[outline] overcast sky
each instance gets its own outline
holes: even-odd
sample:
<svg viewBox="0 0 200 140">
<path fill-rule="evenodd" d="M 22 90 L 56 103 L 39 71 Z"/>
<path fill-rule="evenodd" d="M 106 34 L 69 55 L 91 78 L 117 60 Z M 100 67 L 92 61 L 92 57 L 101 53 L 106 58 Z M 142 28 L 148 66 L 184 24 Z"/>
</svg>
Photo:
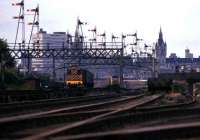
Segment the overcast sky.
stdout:
<svg viewBox="0 0 200 140">
<path fill-rule="evenodd" d="M 167 55 L 174 51 L 180 57 L 184 57 L 184 50 L 188 47 L 197 58 L 200 54 L 200 27 L 199 29 L 200 21 L 200 0 L 25 0 L 25 5 L 26 9 L 35 7 L 38 3 L 40 6 L 40 27 L 49 32 L 60 31 L 65 31 L 74 32 L 77 18 L 78 17 L 82 20 L 88 22 L 87 28 L 92 27 L 96 25 L 99 33 L 105 31 L 110 34 L 114 33 L 119 35 L 122 33 L 132 33 L 137 31 L 140 38 L 142 38 L 149 44 L 151 44 L 157 40 L 160 27 L 162 27 L 164 39 L 166 40 L 168 46 Z M 0 38 L 8 39 L 8 42 L 14 42 L 14 37 L 15 37 L 17 22 L 11 18 L 16 15 L 19 9 L 10 5 L 14 2 L 18 2 L 21 0 L 0 0 Z"/>
</svg>

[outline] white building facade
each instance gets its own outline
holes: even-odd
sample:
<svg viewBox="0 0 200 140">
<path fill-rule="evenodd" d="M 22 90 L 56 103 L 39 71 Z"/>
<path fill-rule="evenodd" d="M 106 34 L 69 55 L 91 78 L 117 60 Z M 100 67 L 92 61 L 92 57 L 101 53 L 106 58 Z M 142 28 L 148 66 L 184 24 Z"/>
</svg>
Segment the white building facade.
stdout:
<svg viewBox="0 0 200 140">
<path fill-rule="evenodd" d="M 55 75 L 56 80 L 61 81 L 63 81 L 64 67 L 64 63 L 63 59 L 57 59 L 57 57 L 54 61 L 52 57 L 47 58 L 32 58 L 31 65 L 31 71 L 33 72 L 37 72 L 37 73 L 49 75 L 52 80 L 53 78 L 54 73 L 53 70 L 55 66 Z M 36 46 L 37 48 L 37 44 L 41 44 L 38 47 L 42 49 L 61 49 L 64 47 L 69 47 L 68 39 L 69 35 L 67 33 L 63 32 L 55 32 L 51 34 L 50 34 L 45 31 L 43 31 L 42 28 L 38 34 L 34 34 L 33 37 L 32 41 Z M 55 62 L 55 65 L 54 64 Z"/>
</svg>

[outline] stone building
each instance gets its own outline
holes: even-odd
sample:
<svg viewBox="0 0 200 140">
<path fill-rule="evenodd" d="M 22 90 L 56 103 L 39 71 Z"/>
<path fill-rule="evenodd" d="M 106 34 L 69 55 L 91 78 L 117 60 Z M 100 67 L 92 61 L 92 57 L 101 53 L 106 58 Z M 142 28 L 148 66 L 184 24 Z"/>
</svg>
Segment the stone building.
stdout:
<svg viewBox="0 0 200 140">
<path fill-rule="evenodd" d="M 159 63 L 159 65 L 163 66 L 161 65 L 165 65 L 167 52 L 167 45 L 165 41 L 164 43 L 162 30 L 160 27 L 159 37 L 155 45 L 156 60 L 157 59 Z"/>
</svg>

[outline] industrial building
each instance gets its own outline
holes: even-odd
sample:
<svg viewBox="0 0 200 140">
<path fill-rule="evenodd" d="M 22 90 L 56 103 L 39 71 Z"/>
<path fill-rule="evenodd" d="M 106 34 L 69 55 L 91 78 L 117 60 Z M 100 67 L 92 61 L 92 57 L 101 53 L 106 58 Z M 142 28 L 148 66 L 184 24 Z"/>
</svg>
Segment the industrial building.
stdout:
<svg viewBox="0 0 200 140">
<path fill-rule="evenodd" d="M 155 47 L 155 58 L 156 58 L 154 66 L 151 57 L 139 57 L 133 58 L 128 56 L 124 56 L 123 59 L 124 63 L 129 65 L 123 65 L 123 79 L 140 80 L 144 80 L 150 77 L 155 76 L 160 73 L 169 73 L 169 72 L 173 73 L 177 71 L 177 67 L 181 72 L 181 69 L 185 69 L 185 72 L 193 70 L 199 71 L 200 67 L 200 58 L 192 58 L 192 53 L 190 53 L 188 48 L 186 51 L 185 50 L 187 58 L 177 58 L 176 54 L 172 54 L 168 59 L 167 56 L 167 44 L 163 38 L 163 34 L 161 28 L 160 29 L 158 39 L 155 44 L 154 49 Z M 48 49 L 48 48 L 52 49 L 73 48 L 77 48 L 77 46 L 80 48 L 89 47 L 93 47 L 92 45 L 96 45 L 95 42 L 90 42 L 88 46 L 83 40 L 77 40 L 73 42 L 72 37 L 69 33 L 61 32 L 55 32 L 51 34 L 41 29 L 39 33 L 34 35 L 32 40 L 35 45 L 39 42 L 40 48 L 44 49 Z M 68 66 L 65 62 L 66 60 L 62 58 L 53 60 L 52 58 L 32 58 L 31 62 L 31 66 L 32 72 L 49 75 L 53 79 L 54 77 L 56 81 L 65 81 L 65 73 Z M 100 80 L 100 83 L 109 83 L 111 78 L 114 76 L 119 76 L 120 72 L 120 68 L 119 65 L 106 64 L 106 60 L 96 60 L 99 61 L 105 61 L 105 65 L 81 65 L 81 67 L 88 70 L 94 74 L 94 78 L 97 84 Z M 75 36 L 79 36 L 77 32 L 75 32 Z M 74 58 L 66 58 L 69 60 Z M 54 74 L 53 69 L 56 69 Z M 87 60 L 81 60 L 84 61 L 89 61 Z"/>
<path fill-rule="evenodd" d="M 65 61 L 70 61 L 71 58 L 64 59 L 62 58 L 53 60 L 52 58 L 32 58 L 31 63 L 31 71 L 34 73 L 44 74 L 49 75 L 52 79 L 54 78 L 54 74 L 53 69 L 57 69 L 55 71 L 55 80 L 57 81 L 61 81 L 61 82 L 65 80 L 65 73 L 67 69 L 68 65 Z M 39 33 L 33 35 L 33 44 L 37 45 L 39 42 L 41 50 L 42 49 L 55 49 L 72 48 L 76 48 L 77 44 L 76 45 L 77 41 L 75 42 L 72 41 L 72 37 L 69 33 L 61 32 L 55 32 L 51 34 L 50 34 L 45 31 L 41 29 Z M 137 60 L 132 58 L 131 56 L 124 56 L 123 59 L 124 64 L 123 69 L 123 78 L 128 80 L 130 79 L 134 80 L 143 79 L 147 79 L 152 76 L 152 60 L 149 59 L 151 58 L 143 57 L 138 57 Z M 119 76 L 120 72 L 120 67 L 119 65 L 111 64 L 106 64 L 106 60 L 105 60 L 98 59 L 94 61 L 105 61 L 103 65 L 95 65 L 89 64 L 85 65 L 81 65 L 81 67 L 88 70 L 94 74 L 94 78 L 97 82 L 102 81 L 99 83 L 109 83 L 113 76 Z M 82 43 L 82 47 L 88 47 L 88 46 L 84 46 L 83 41 Z M 116 45 L 118 43 L 114 42 L 112 44 Z M 142 66 L 141 67 L 141 63 L 146 64 Z M 90 47 L 91 47 L 91 43 L 90 41 L 89 46 Z M 89 61 L 87 60 L 81 60 L 84 61 Z M 96 45 L 93 41 L 92 43 Z M 79 47 L 81 46 L 79 42 Z"/>
</svg>

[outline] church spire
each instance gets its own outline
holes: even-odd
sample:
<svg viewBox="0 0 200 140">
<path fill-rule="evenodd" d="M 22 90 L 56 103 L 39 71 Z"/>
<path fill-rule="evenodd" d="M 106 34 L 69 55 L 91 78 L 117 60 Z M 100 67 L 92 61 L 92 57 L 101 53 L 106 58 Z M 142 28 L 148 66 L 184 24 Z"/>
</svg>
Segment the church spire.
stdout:
<svg viewBox="0 0 200 140">
<path fill-rule="evenodd" d="M 162 30 L 160 25 L 159 37 L 155 47 L 156 57 L 157 59 L 160 64 L 160 65 L 164 65 L 165 63 L 167 51 L 167 45 L 165 41 L 164 43 L 163 36 Z"/>
<path fill-rule="evenodd" d="M 160 26 L 159 39 L 162 40 L 163 40 L 163 35 L 161 26 Z"/>
</svg>

